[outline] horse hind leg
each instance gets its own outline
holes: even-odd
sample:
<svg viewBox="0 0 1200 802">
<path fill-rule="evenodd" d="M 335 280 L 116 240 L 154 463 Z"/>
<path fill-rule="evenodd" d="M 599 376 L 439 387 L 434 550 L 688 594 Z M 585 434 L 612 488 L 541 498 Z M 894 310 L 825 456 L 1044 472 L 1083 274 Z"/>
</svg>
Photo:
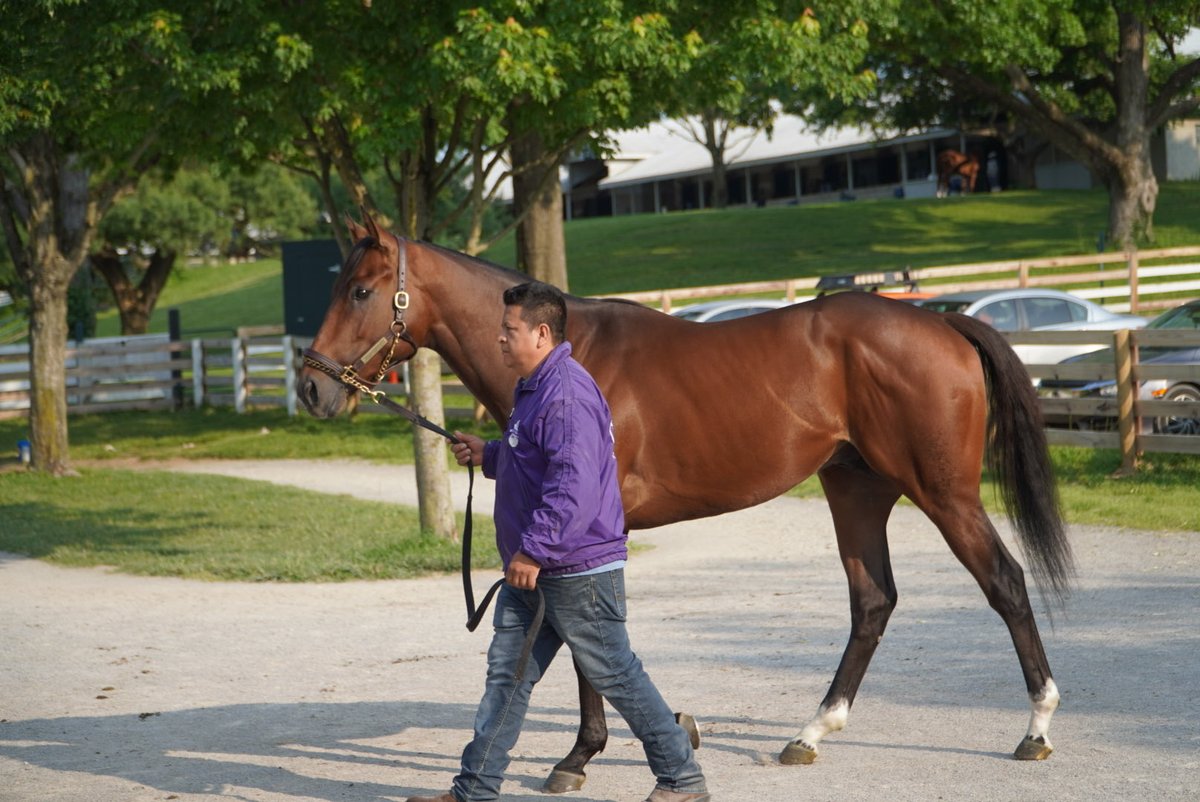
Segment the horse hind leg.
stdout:
<svg viewBox="0 0 1200 802">
<path fill-rule="evenodd" d="M 564 793 L 579 790 L 586 780 L 585 767 L 591 759 L 605 748 L 608 734 L 602 696 L 593 689 L 580 670 L 578 663 L 574 663 L 578 683 L 580 706 L 580 723 L 575 744 L 567 756 L 555 765 L 543 785 L 542 792 L 550 794 Z"/>
<path fill-rule="evenodd" d="M 830 687 L 815 716 L 781 752 L 780 761 L 785 764 L 811 764 L 817 757 L 820 742 L 827 735 L 844 727 L 859 687 L 897 601 L 886 537 L 886 522 L 901 492 L 890 482 L 874 472 L 855 454 L 851 460 L 825 466 L 819 474 L 832 514 L 841 559 L 847 576 L 850 594 L 851 628 L 850 638 Z"/>
<path fill-rule="evenodd" d="M 1014 752 L 1014 758 L 1021 760 L 1043 760 L 1054 751 L 1048 735 L 1050 721 L 1059 704 L 1060 695 L 1051 673 L 1029 599 L 1022 568 L 1006 549 L 977 496 L 973 499 L 947 503 L 945 496 L 929 506 L 917 502 L 940 530 L 952 551 L 979 584 L 989 604 L 1001 617 L 1010 633 L 1026 684 L 1031 706 L 1031 715 L 1027 733 Z"/>
<path fill-rule="evenodd" d="M 575 667 L 579 688 L 580 710 L 580 723 L 575 744 L 569 754 L 554 766 L 542 787 L 543 793 L 556 794 L 580 790 L 586 780 L 585 768 L 592 758 L 606 747 L 607 729 L 602 697 L 585 678 L 576 663 Z M 700 748 L 700 733 L 694 717 L 685 713 L 675 713 L 676 721 L 685 730 L 694 749 Z"/>
</svg>

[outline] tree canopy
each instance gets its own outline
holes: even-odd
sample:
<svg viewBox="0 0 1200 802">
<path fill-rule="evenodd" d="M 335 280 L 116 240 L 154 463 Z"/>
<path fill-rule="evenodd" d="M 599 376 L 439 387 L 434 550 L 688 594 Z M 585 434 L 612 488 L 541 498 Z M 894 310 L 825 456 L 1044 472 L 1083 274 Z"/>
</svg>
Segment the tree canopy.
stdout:
<svg viewBox="0 0 1200 802">
<path fill-rule="evenodd" d="M 1153 4 L 1120 0 L 1014 0 L 1000 4 L 986 0 L 964 0 L 950 4 L 901 0 L 894 23 L 873 30 L 868 64 L 879 77 L 878 91 L 856 105 L 813 103 L 812 112 L 829 122 L 857 119 L 904 130 L 936 123 L 954 127 L 994 126 L 1011 141 L 1028 131 L 1084 164 L 1110 192 L 1109 236 L 1125 245 L 1151 237 L 1157 185 L 1151 165 L 1150 134 L 1171 121 L 1194 113 L 1200 106 L 1200 58 L 1179 51 L 1179 44 L 1200 18 L 1200 4 L 1193 0 L 1164 0 Z"/>
</svg>

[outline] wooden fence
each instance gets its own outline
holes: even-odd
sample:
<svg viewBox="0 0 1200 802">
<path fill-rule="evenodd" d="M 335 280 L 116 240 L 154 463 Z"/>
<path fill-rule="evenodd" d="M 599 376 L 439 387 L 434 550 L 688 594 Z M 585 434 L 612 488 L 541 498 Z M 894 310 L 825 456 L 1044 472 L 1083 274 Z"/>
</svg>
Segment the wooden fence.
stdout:
<svg viewBox="0 0 1200 802">
<path fill-rule="evenodd" d="M 290 336 L 251 334 L 231 338 L 201 339 L 171 342 L 163 335 L 121 338 L 96 344 L 83 344 L 67 350 L 66 379 L 69 411 L 76 413 L 128 410 L 158 410 L 203 405 L 233 407 L 239 414 L 253 408 L 284 407 L 290 416 L 298 413 L 297 379 L 302 362 L 301 353 L 312 340 Z M 24 417 L 29 411 L 29 374 L 26 346 L 0 347 L 0 418 Z M 456 378 L 449 374 L 443 381 L 445 407 L 450 411 L 475 413 L 475 401 Z M 408 396 L 407 365 L 391 373 L 379 388 L 390 395 Z M 366 403 L 359 410 L 372 413 L 380 408 Z"/>
<path fill-rule="evenodd" d="M 1021 287 L 1054 287 L 1097 302 L 1112 311 L 1137 313 L 1174 306 L 1189 298 L 1200 297 L 1200 263 L 1177 261 L 1200 256 L 1200 246 L 1178 248 L 971 264 L 857 274 L 854 285 L 885 291 L 919 290 L 940 293 Z M 677 301 L 732 297 L 742 295 L 780 294 L 790 302 L 814 297 L 822 291 L 820 278 L 811 277 L 794 279 L 628 293 L 619 296 L 670 311 Z"/>
<path fill-rule="evenodd" d="M 230 406 L 239 412 L 262 407 L 284 407 L 290 416 L 298 413 L 297 379 L 302 362 L 300 354 L 310 341 L 292 336 L 255 336 L 170 342 L 159 336 L 69 349 L 67 381 L 70 410 L 76 413 L 126 409 L 170 409 L 188 405 Z M 1121 449 L 1125 464 L 1131 468 L 1139 452 L 1170 452 L 1200 454 L 1200 437 L 1153 433 L 1150 423 L 1154 418 L 1169 415 L 1200 418 L 1200 403 L 1141 398 L 1138 383 L 1160 378 L 1200 385 L 1200 364 L 1142 364 L 1137 360 L 1140 347 L 1200 346 L 1200 331 L 1124 331 L 1018 332 L 1005 334 L 1013 345 L 1112 347 L 1112 361 L 1026 365 L 1032 379 L 1116 380 L 1116 394 L 1103 398 L 1041 398 L 1044 413 L 1060 418 L 1102 422 L 1087 429 L 1048 428 L 1051 443 Z M 6 349 L 0 349 L 0 417 L 25 416 L 28 408 L 28 369 Z M 443 385 L 447 412 L 460 415 L 473 415 L 478 407 L 458 379 L 446 375 Z M 379 387 L 390 396 L 408 398 L 407 368 L 400 368 Z M 381 408 L 362 403 L 359 411 L 372 412 Z"/>
<path fill-rule="evenodd" d="M 1116 382 L 1114 394 L 1107 397 L 1047 397 L 1045 390 L 1040 401 L 1043 414 L 1056 420 L 1089 421 L 1088 428 L 1048 428 L 1048 437 L 1053 444 L 1120 449 L 1125 469 L 1132 469 L 1138 454 L 1144 452 L 1167 452 L 1200 454 L 1200 437 L 1155 433 L 1151 421 L 1166 416 L 1200 419 L 1200 402 L 1147 398 L 1140 391 L 1140 383 L 1157 380 L 1188 383 L 1200 388 L 1200 363 L 1144 364 L 1137 358 L 1142 347 L 1200 347 L 1200 330 L 1123 330 L 1114 332 L 1094 331 L 1053 332 L 1014 332 L 1005 334 L 1012 345 L 1093 345 L 1112 348 L 1112 360 L 1025 365 L 1033 380 L 1056 379 Z"/>
<path fill-rule="evenodd" d="M 240 412 L 257 407 L 284 407 L 291 416 L 298 412 L 297 379 L 306 339 L 247 329 L 232 338 L 167 341 L 165 335 L 111 339 L 68 348 L 66 377 L 69 407 L 74 413 L 127 409 L 167 409 L 190 405 L 230 406 Z M 1176 305 L 1188 297 L 1200 296 L 1200 263 L 1178 263 L 1180 259 L 1200 256 L 1200 246 L 1162 250 L 926 268 L 857 276 L 857 284 L 883 289 L 911 289 L 914 283 L 931 292 L 1042 286 L 1056 286 L 1101 302 L 1115 311 L 1140 311 Z M 1182 403 L 1138 398 L 1137 383 L 1164 377 L 1200 383 L 1200 365 L 1140 365 L 1137 361 L 1138 346 L 1189 344 L 1198 335 L 1181 332 L 1023 332 L 1008 335 L 1013 345 L 1114 345 L 1114 363 L 1027 365 L 1033 378 L 1118 378 L 1116 399 L 1042 399 L 1046 413 L 1083 418 L 1110 416 L 1115 422 L 1115 431 L 1050 429 L 1051 443 L 1120 448 L 1129 465 L 1140 450 L 1200 453 L 1200 437 L 1172 436 L 1150 433 L 1143 422 L 1168 413 L 1200 416 L 1200 403 Z M 807 278 L 626 294 L 622 297 L 671 309 L 673 301 L 779 292 L 792 301 L 818 294 L 819 279 Z M 0 346 L 0 418 L 26 416 L 29 405 L 29 375 L 27 346 Z M 444 402 L 451 413 L 477 412 L 477 404 L 453 376 L 444 378 Z M 394 372 L 380 388 L 391 396 L 408 397 L 407 368 Z M 361 411 L 376 411 L 374 404 L 362 404 Z"/>
</svg>

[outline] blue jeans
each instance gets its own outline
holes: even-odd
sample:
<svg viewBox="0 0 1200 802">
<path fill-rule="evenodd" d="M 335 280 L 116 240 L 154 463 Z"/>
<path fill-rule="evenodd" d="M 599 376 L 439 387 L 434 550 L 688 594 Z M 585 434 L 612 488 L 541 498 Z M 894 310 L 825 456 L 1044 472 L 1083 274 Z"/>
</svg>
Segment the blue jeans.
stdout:
<svg viewBox="0 0 1200 802">
<path fill-rule="evenodd" d="M 511 749 L 518 740 L 534 686 L 541 678 L 564 642 L 591 685 L 620 713 L 642 744 L 658 786 L 673 791 L 704 792 L 705 781 L 688 738 L 630 647 L 625 625 L 626 615 L 623 568 L 597 574 L 564 578 L 540 577 L 537 582 L 545 597 L 545 617 L 520 684 L 514 681 L 515 668 L 537 605 L 536 591 L 521 591 L 505 584 L 497 596 L 494 617 L 495 632 L 488 653 L 488 668 L 485 691 L 477 713 L 474 737 L 463 752 L 461 773 L 454 780 L 452 792 L 461 802 L 497 800 Z"/>
</svg>

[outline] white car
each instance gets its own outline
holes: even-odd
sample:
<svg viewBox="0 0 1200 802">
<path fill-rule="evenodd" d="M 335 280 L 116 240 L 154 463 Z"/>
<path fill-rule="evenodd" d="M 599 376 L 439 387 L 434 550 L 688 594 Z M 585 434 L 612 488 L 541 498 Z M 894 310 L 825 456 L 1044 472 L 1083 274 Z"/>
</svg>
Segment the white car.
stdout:
<svg viewBox="0 0 1200 802">
<path fill-rule="evenodd" d="M 790 305 L 787 301 L 772 299 L 746 299 L 740 300 L 715 301 L 700 303 L 672 309 L 670 315 L 694 322 L 716 322 L 734 319 Z"/>
<path fill-rule="evenodd" d="M 1139 316 L 1113 313 L 1092 302 L 1061 291 L 1049 289 L 1021 288 L 1006 290 L 985 290 L 945 294 L 924 300 L 920 305 L 924 308 L 939 312 L 958 312 L 984 321 L 1001 331 L 1112 331 L 1144 328 L 1149 320 Z M 1089 345 L 1018 345 L 1013 348 L 1025 364 L 1054 364 L 1070 357 L 1102 349 L 1104 344 Z"/>
</svg>

